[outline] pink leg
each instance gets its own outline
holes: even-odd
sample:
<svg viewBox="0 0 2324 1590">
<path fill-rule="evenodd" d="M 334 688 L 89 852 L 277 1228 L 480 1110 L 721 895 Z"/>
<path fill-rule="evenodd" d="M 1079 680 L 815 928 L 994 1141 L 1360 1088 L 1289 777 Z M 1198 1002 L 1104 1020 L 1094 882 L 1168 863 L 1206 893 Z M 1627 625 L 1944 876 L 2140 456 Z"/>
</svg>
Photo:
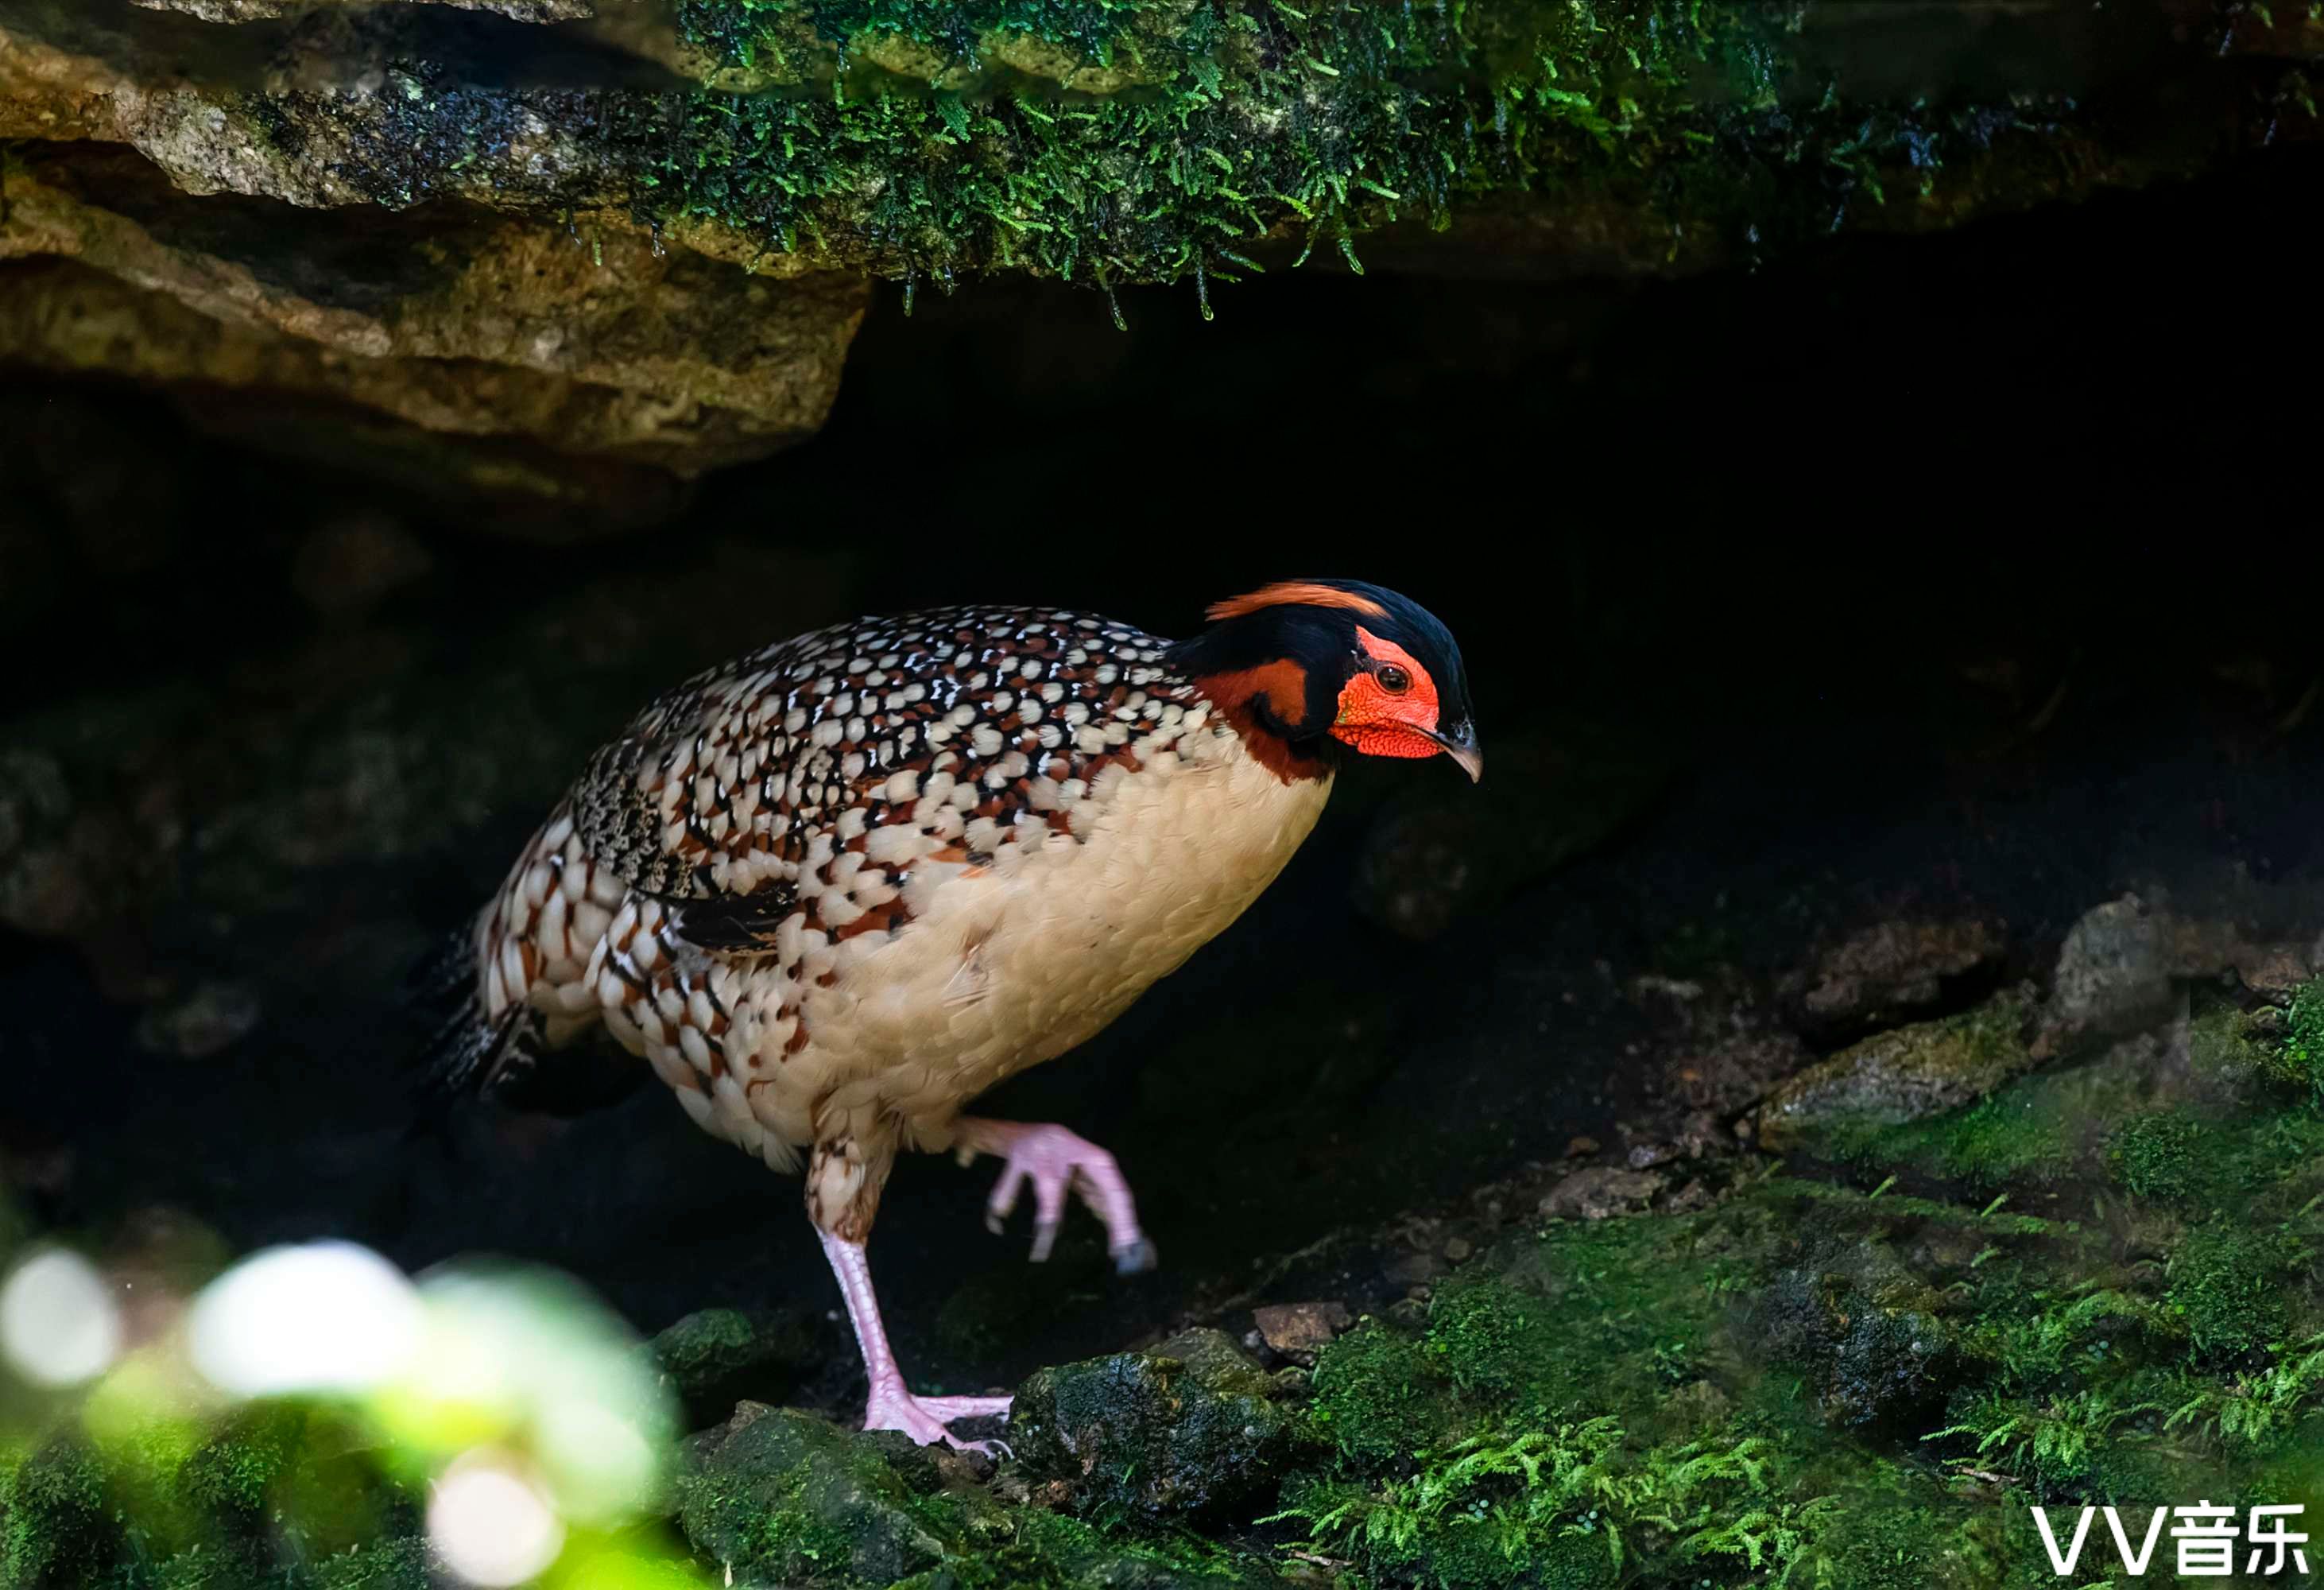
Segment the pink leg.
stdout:
<svg viewBox="0 0 2324 1590">
<path fill-rule="evenodd" d="M 1012 1400 L 1007 1397 L 920 1398 L 909 1391 L 889 1344 L 878 1308 L 864 1247 L 818 1230 L 825 1255 L 837 1277 L 862 1355 L 870 1388 L 865 1430 L 899 1429 L 923 1447 L 941 1440 L 957 1448 L 993 1454 L 1001 1442 L 964 1442 L 945 1428 L 950 1420 L 1007 1414 Z"/>
<path fill-rule="evenodd" d="M 1153 1269 L 1157 1261 L 1156 1251 L 1139 1226 L 1132 1193 L 1111 1153 L 1058 1125 L 1019 1123 L 964 1116 L 955 1123 L 956 1141 L 964 1164 L 979 1151 L 1005 1158 L 1005 1169 L 987 1203 L 987 1227 L 998 1235 L 1014 1207 L 1020 1187 L 1030 1181 L 1035 1194 L 1036 1221 L 1031 1259 L 1038 1263 L 1049 1257 L 1069 1189 L 1103 1222 L 1117 1271 L 1125 1274 Z"/>
</svg>

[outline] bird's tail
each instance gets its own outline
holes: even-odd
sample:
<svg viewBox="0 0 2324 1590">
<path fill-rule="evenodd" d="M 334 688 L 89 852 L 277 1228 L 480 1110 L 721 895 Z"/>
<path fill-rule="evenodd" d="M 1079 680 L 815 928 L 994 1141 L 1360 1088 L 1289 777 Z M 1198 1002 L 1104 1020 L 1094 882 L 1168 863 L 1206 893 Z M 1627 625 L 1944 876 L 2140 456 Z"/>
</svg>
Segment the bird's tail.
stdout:
<svg viewBox="0 0 2324 1590">
<path fill-rule="evenodd" d="M 620 1102 L 651 1074 L 647 1067 L 613 1043 L 576 1041 L 574 1032 L 559 1038 L 546 1026 L 541 1012 L 521 999 L 493 1014 L 486 1008 L 474 925 L 450 935 L 409 977 L 405 1002 L 429 1026 L 429 1035 L 417 1050 L 411 1136 L 442 1133 L 456 1106 L 472 1096 L 516 1112 L 570 1117 Z"/>
<path fill-rule="evenodd" d="M 441 1131 L 453 1108 L 465 1097 L 485 1093 L 522 1040 L 527 1011 L 513 1005 L 496 1017 L 486 1014 L 477 971 L 474 927 L 465 926 L 447 937 L 408 976 L 404 990 L 403 1003 L 429 1025 L 429 1034 L 415 1054 L 412 1136 Z"/>
</svg>

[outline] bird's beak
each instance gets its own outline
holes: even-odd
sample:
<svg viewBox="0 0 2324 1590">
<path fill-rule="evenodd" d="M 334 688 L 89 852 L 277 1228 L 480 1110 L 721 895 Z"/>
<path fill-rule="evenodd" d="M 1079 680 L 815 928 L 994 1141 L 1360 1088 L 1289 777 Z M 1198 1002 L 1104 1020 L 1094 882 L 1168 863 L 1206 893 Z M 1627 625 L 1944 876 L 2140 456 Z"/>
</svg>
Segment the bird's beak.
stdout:
<svg viewBox="0 0 2324 1590">
<path fill-rule="evenodd" d="M 1449 733 L 1425 731 L 1469 777 L 1473 784 L 1480 781 L 1482 765 L 1481 749 L 1478 745 L 1472 722 L 1463 721 L 1453 726 Z"/>
</svg>

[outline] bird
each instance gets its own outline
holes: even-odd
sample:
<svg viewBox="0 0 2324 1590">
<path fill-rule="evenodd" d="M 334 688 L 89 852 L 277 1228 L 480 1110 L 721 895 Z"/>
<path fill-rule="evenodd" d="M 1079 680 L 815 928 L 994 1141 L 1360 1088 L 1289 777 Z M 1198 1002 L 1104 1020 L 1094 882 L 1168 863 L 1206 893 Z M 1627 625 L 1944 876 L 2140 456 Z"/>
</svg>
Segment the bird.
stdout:
<svg viewBox="0 0 2324 1590">
<path fill-rule="evenodd" d="M 1459 648 L 1444 624 L 1412 600 L 1369 582 L 1284 579 L 1210 605 L 1201 632 L 1176 642 L 1099 615 L 1043 607 L 957 605 L 844 623 L 778 642 L 691 678 L 650 703 L 592 757 L 456 944 L 449 974 L 462 998 L 430 1048 L 436 1096 L 553 1097 L 559 1077 L 585 1078 L 587 1037 L 640 1079 L 649 1067 L 700 1129 L 804 1179 L 806 1209 L 843 1296 L 869 1382 L 863 1428 L 977 1449 L 949 1426 L 1007 1412 L 1009 1398 L 918 1396 L 908 1388 L 883 1325 L 866 1250 L 892 1164 L 908 1149 L 1001 1160 L 986 1220 L 997 1233 L 1028 1188 L 1037 1208 L 1032 1259 L 1047 1259 L 1070 1197 L 1093 1212 L 1123 1272 L 1154 1264 L 1130 1187 L 1111 1154 L 1060 1124 L 1009 1123 L 963 1113 L 998 1082 L 1083 1044 L 1242 913 L 1287 864 L 1351 758 L 1447 758 L 1477 781 L 1482 760 Z"/>
</svg>

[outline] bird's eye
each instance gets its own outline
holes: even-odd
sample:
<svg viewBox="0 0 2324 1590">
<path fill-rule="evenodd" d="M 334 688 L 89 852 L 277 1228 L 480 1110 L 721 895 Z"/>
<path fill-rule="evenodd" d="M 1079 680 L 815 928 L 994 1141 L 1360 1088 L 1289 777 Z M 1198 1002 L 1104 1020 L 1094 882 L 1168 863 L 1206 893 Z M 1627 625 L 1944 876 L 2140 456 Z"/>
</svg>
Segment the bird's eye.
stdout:
<svg viewBox="0 0 2324 1590">
<path fill-rule="evenodd" d="M 1382 664 L 1376 671 L 1376 677 L 1382 689 L 1392 694 L 1401 694 L 1409 689 L 1412 680 L 1407 670 L 1397 664 Z"/>
</svg>

